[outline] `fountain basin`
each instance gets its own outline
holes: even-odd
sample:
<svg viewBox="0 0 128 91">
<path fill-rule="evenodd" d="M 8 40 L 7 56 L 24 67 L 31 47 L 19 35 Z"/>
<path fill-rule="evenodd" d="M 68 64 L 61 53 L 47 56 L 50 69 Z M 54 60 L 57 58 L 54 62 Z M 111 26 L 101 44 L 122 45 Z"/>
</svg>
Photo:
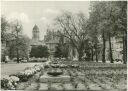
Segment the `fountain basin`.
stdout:
<svg viewBox="0 0 128 91">
<path fill-rule="evenodd" d="M 69 82 L 70 80 L 70 76 L 66 75 L 52 76 L 51 76 L 46 73 L 44 75 L 40 76 L 40 77 L 39 81 L 43 83 L 50 82 L 58 83 L 63 82 Z"/>
<path fill-rule="evenodd" d="M 52 69 L 48 69 L 50 70 L 46 73 L 49 75 L 52 76 L 58 76 L 63 74 L 63 71 L 61 69 L 54 68 Z"/>
<path fill-rule="evenodd" d="M 64 73 L 62 72 L 48 72 L 47 74 L 51 76 L 58 76 Z"/>
</svg>

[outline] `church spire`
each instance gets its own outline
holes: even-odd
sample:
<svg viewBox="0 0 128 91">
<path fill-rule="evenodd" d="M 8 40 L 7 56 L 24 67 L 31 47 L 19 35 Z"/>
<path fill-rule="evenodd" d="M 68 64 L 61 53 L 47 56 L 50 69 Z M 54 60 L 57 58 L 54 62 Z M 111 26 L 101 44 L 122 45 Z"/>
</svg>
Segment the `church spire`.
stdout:
<svg viewBox="0 0 128 91">
<path fill-rule="evenodd" d="M 35 26 L 33 28 L 33 35 L 32 39 L 36 40 L 37 42 L 39 39 L 39 29 L 37 25 L 35 23 Z"/>
<path fill-rule="evenodd" d="M 34 28 L 33 26 L 33 31 L 39 31 L 39 29 L 37 25 L 35 24 Z"/>
</svg>

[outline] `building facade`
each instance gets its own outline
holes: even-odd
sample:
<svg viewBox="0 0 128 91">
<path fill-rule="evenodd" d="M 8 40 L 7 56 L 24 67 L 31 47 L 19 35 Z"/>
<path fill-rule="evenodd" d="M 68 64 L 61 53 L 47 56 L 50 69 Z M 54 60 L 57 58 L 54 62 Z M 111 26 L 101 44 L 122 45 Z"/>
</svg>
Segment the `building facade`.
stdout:
<svg viewBox="0 0 128 91">
<path fill-rule="evenodd" d="M 34 46 L 44 45 L 44 43 L 41 39 L 40 41 L 40 33 L 39 29 L 37 25 L 36 24 L 33 28 L 32 33 L 32 38 L 30 44 L 31 47 Z"/>
<path fill-rule="evenodd" d="M 115 37 L 112 37 L 111 40 L 112 51 L 114 60 L 117 59 L 121 59 L 122 61 L 123 57 L 122 51 L 123 49 L 123 43 L 121 43 L 122 39 L 120 38 L 116 39 Z M 108 57 L 109 55 L 109 44 L 107 40 L 106 44 L 107 58 L 110 58 Z"/>
<path fill-rule="evenodd" d="M 39 28 L 36 24 L 33 28 L 32 33 L 32 38 L 30 42 L 30 50 L 31 52 L 31 48 L 35 46 L 41 46 L 39 45 L 46 46 L 47 46 L 49 50 L 49 51 L 52 55 L 55 51 L 55 48 L 58 42 L 59 41 L 55 38 L 51 38 L 53 39 L 48 41 L 47 42 L 42 40 L 40 40 L 40 33 Z"/>
</svg>

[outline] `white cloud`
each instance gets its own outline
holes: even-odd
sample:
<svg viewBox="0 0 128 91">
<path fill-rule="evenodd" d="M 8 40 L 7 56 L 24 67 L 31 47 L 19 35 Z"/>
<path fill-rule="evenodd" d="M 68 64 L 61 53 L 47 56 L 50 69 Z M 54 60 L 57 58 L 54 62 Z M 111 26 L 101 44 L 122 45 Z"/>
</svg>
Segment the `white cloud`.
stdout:
<svg viewBox="0 0 128 91">
<path fill-rule="evenodd" d="M 26 13 L 21 13 L 20 15 L 20 19 L 27 23 L 29 23 L 30 20 L 29 19 L 28 15 L 24 14 Z"/>
<path fill-rule="evenodd" d="M 56 16 L 60 14 L 60 11 L 56 9 L 46 8 L 48 9 L 46 9 L 43 11 L 42 16 L 40 19 L 43 23 L 43 24 L 47 24 L 46 25 L 53 22 L 53 20 Z"/>
<path fill-rule="evenodd" d="M 32 19 L 30 22 L 30 20 L 27 14 L 26 14 L 22 12 L 21 13 L 15 12 L 13 12 L 7 16 L 7 18 L 9 22 L 13 22 L 14 23 L 13 21 L 18 20 L 22 23 L 23 27 L 23 34 L 24 34 L 31 38 L 32 34 L 32 27 L 31 26 L 33 22 L 32 23 Z"/>
<path fill-rule="evenodd" d="M 50 21 L 51 20 L 47 18 L 43 16 L 44 17 L 41 17 L 40 21 L 41 19 L 41 21 L 44 25 L 49 23 Z"/>
<path fill-rule="evenodd" d="M 44 13 L 48 13 L 51 14 L 49 13 L 54 14 L 58 14 L 60 12 L 58 10 L 50 9 L 49 8 L 45 10 Z"/>
<path fill-rule="evenodd" d="M 43 11 L 43 16 L 41 17 L 45 17 L 49 20 L 50 19 L 52 19 L 61 13 L 60 12 L 58 9 L 52 9 L 48 8 Z"/>
<path fill-rule="evenodd" d="M 23 13 L 14 12 L 12 13 L 8 16 L 8 20 L 10 21 L 14 21 L 13 20 L 17 19 L 24 23 L 29 23 L 30 21 L 30 20 L 27 14 Z"/>
<path fill-rule="evenodd" d="M 47 18 L 45 17 L 41 17 L 42 22 L 43 21 L 47 21 Z"/>
</svg>

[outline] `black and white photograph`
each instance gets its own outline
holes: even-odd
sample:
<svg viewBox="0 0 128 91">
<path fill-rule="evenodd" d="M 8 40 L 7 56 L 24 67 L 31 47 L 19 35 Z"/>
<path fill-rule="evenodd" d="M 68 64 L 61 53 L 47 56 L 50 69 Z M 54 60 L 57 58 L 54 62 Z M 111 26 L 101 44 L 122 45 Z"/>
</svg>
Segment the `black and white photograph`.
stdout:
<svg viewBox="0 0 128 91">
<path fill-rule="evenodd" d="M 0 77 L 1 83 L 1 91 L 8 90 L 27 90 L 32 91 L 36 90 L 47 91 L 64 91 L 82 91 L 127 91 L 127 1 L 102 1 L 104 0 L 98 1 L 62 1 L 29 1 L 21 0 L 19 1 L 1 1 L 1 46 L 1 73 Z"/>
</svg>

